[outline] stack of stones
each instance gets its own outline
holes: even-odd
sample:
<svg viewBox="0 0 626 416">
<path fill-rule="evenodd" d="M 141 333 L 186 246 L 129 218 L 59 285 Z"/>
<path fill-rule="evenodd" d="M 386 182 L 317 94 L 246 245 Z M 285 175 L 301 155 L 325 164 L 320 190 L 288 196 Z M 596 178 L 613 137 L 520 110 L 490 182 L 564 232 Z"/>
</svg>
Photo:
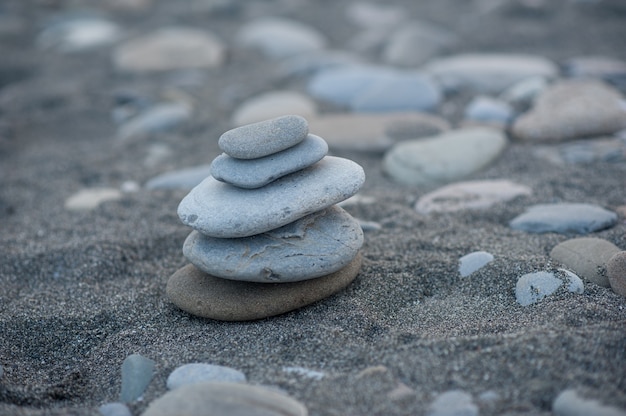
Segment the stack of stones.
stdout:
<svg viewBox="0 0 626 416">
<path fill-rule="evenodd" d="M 354 280 L 361 266 L 360 249 L 363 243 L 363 234 L 358 222 L 336 204 L 354 195 L 364 183 L 365 176 L 362 168 L 351 160 L 327 156 L 328 146 L 322 138 L 308 133 L 308 122 L 300 116 L 289 115 L 240 127 L 226 132 L 218 140 L 223 153 L 212 162 L 210 176 L 192 190 L 179 204 L 178 214 L 183 223 L 194 229 L 184 243 L 183 254 L 192 263 L 178 270 L 168 281 L 167 294 L 174 304 L 193 315 L 214 319 L 233 321 L 258 319 L 287 312 L 334 294 Z"/>
</svg>

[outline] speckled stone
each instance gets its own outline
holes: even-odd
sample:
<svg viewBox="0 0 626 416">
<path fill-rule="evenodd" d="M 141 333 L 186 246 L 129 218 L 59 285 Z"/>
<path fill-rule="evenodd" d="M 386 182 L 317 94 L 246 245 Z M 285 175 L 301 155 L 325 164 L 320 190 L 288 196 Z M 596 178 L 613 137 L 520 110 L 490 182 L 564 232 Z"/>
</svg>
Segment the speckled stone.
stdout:
<svg viewBox="0 0 626 416">
<path fill-rule="evenodd" d="M 604 287 L 610 287 L 608 275 L 608 264 L 610 259 L 616 254 L 620 252 L 620 249 L 612 243 L 604 239 L 588 237 L 565 240 L 554 247 L 549 254 L 551 258 L 558 261 L 577 274 L 587 280 Z"/>
<path fill-rule="evenodd" d="M 203 416 L 207 415 L 250 416 L 307 416 L 308 412 L 305 406 L 288 396 L 266 388 L 238 383 L 219 383 L 206 382 L 184 386 L 169 392 L 152 402 L 142 416 Z"/>
<path fill-rule="evenodd" d="M 611 287 L 614 291 L 622 296 L 626 297 L 626 251 L 621 251 L 613 255 L 608 262 L 606 266 L 606 272 Z"/>
<path fill-rule="evenodd" d="M 300 281 L 327 275 L 345 267 L 356 255 L 363 243 L 363 233 L 358 222 L 340 207 L 335 206 L 309 215 L 277 229 L 249 237 L 232 239 L 209 237 L 195 231 L 191 233 L 184 243 L 183 252 L 186 258 L 197 267 L 207 273 L 217 277 L 235 280 L 270 283 Z"/>
<path fill-rule="evenodd" d="M 218 145 L 225 153 L 232 157 L 242 159 L 253 159 L 263 157 L 284 150 L 297 144 L 304 140 L 307 136 L 308 132 L 308 123 L 303 117 L 295 115 L 287 115 L 268 120 L 250 124 L 232 129 L 226 132 L 219 138 Z"/>
<path fill-rule="evenodd" d="M 252 189 L 259 188 L 279 178 L 310 166 L 322 159 L 328 153 L 328 145 L 322 138 L 310 134 L 303 141 L 285 150 L 258 159 L 239 159 L 223 154 L 214 159 L 211 165 L 211 175 L 218 180 L 241 188 Z"/>
<path fill-rule="evenodd" d="M 178 208 L 178 214 L 182 222 L 206 235 L 221 238 L 232 238 L 245 237 L 266 232 L 290 223 L 311 213 L 321 210 L 346 199 L 355 194 L 366 180 L 363 168 L 351 160 L 328 156 L 312 166 L 281 178 L 259 189 L 241 189 L 218 181 L 211 177 L 206 179 L 189 193 L 181 202 Z"/>
<path fill-rule="evenodd" d="M 332 274 L 314 279 L 290 283 L 261 283 L 236 281 L 214 277 L 203 272 L 191 264 L 180 269 L 168 279 L 166 290 L 169 299 L 181 309 L 193 315 L 222 321 L 243 321 L 260 319 L 285 313 L 313 303 L 340 291 L 352 282 L 358 274 L 361 266 L 361 255 L 359 254 L 346 267 Z"/>
</svg>

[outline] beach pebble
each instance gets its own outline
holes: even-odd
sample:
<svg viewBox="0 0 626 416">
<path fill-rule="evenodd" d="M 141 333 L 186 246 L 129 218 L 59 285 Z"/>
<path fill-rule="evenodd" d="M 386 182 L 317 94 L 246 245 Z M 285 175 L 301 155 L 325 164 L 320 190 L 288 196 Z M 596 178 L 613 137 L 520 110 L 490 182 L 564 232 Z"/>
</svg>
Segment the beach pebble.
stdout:
<svg viewBox="0 0 626 416">
<path fill-rule="evenodd" d="M 469 181 L 453 183 L 437 189 L 420 197 L 415 205 L 415 210 L 420 213 L 424 214 L 428 214 L 436 212 L 454 212 L 469 209 L 486 209 L 498 203 L 509 201 L 518 197 L 531 195 L 533 191 L 529 187 L 512 182 L 508 180 L 478 180 L 474 181 Z"/>
<path fill-rule="evenodd" d="M 568 291 L 574 293 L 582 294 L 584 291 L 584 283 L 580 277 L 574 273 L 566 269 L 560 268 L 559 267 L 558 271 L 564 274 L 564 277 L 566 281 Z"/>
<path fill-rule="evenodd" d="M 451 390 L 438 395 L 430 405 L 426 413 L 427 416 L 478 416 L 479 412 L 478 407 L 474 404 L 472 396 L 470 394 L 460 390 Z"/>
<path fill-rule="evenodd" d="M 223 238 L 244 237 L 262 233 L 285 225 L 314 212 L 321 210 L 348 198 L 356 193 L 365 182 L 364 170 L 352 160 L 328 156 L 314 165 L 276 180 L 262 188 L 249 190 L 237 188 L 209 177 L 191 191 L 181 202 L 178 208 L 178 214 L 182 222 L 208 236 Z"/>
<path fill-rule="evenodd" d="M 613 255 L 608 262 L 606 266 L 606 271 L 611 288 L 617 293 L 626 298 L 626 251 L 621 251 Z"/>
<path fill-rule="evenodd" d="M 553 273 L 543 271 L 526 274 L 520 277 L 516 283 L 515 294 L 517 302 L 523 306 L 527 306 L 537 302 L 546 297 L 552 294 L 563 284 L 562 280 L 556 277 Z"/>
<path fill-rule="evenodd" d="M 309 120 L 310 131 L 323 137 L 331 148 L 377 153 L 382 153 L 390 148 L 398 141 L 430 136 L 449 130 L 450 126 L 446 120 L 437 116 L 416 112 L 392 112 L 388 113 L 326 114 Z"/>
<path fill-rule="evenodd" d="M 126 42 L 117 47 L 113 53 L 113 61 L 116 68 L 121 71 L 162 71 L 191 68 L 211 68 L 219 66 L 224 62 L 226 54 L 226 47 L 215 35 L 207 31 L 193 28 L 181 27 L 163 27 L 153 32 Z"/>
<path fill-rule="evenodd" d="M 220 148 L 227 154 L 232 157 L 242 159 L 254 159 L 270 155 L 298 144 L 306 138 L 308 133 L 308 123 L 303 117 L 295 115 L 287 115 L 231 129 L 220 136 L 218 143 Z"/>
<path fill-rule="evenodd" d="M 552 204 L 539 204 L 528 207 L 525 212 L 512 220 L 509 224 L 512 228 L 532 233 L 545 233 L 549 232 L 586 234 L 612 227 L 617 223 L 617 215 L 613 212 L 607 210 L 597 205 L 582 203 L 556 203 Z"/>
<path fill-rule="evenodd" d="M 504 134 L 499 130 L 484 128 L 465 128 L 444 133 L 440 135 L 417 140 L 404 141 L 396 144 L 385 154 L 383 161 L 383 169 L 395 181 L 408 185 L 430 184 L 435 183 L 448 182 L 461 179 L 484 168 L 496 159 L 506 147 L 507 140 Z"/>
<path fill-rule="evenodd" d="M 530 55 L 502 54 L 484 54 L 475 53 L 455 55 L 431 61 L 425 65 L 422 69 L 433 76 L 448 89 L 466 88 L 483 93 L 498 93 L 518 82 L 527 78 L 539 76 L 546 78 L 555 78 L 558 73 L 558 67 L 552 62 L 542 57 Z"/>
<path fill-rule="evenodd" d="M 149 108 L 121 125 L 118 131 L 118 137 L 122 140 L 127 140 L 136 137 L 141 137 L 147 135 L 170 131 L 183 124 L 191 118 L 192 114 L 191 108 L 185 103 L 161 103 Z"/>
<path fill-rule="evenodd" d="M 134 402 L 140 398 L 150 383 L 154 374 L 155 362 L 138 354 L 130 354 L 124 361 L 122 365 L 122 378 L 120 398 L 120 402 L 127 403 Z"/>
<path fill-rule="evenodd" d="M 274 17 L 264 17 L 252 21 L 244 25 L 240 29 L 235 38 L 235 42 L 240 46 L 258 49 L 265 55 L 272 58 L 283 58 L 299 54 L 312 52 L 326 48 L 327 41 L 323 34 L 316 29 L 298 21 L 284 18 Z"/>
<path fill-rule="evenodd" d="M 283 59 L 278 65 L 278 72 L 281 77 L 286 78 L 301 76 L 311 76 L 318 72 L 332 68 L 357 65 L 362 64 L 361 59 L 358 55 L 342 50 L 321 50 L 319 51 L 297 55 Z"/>
<path fill-rule="evenodd" d="M 234 112 L 231 118 L 231 125 L 236 126 L 240 126 L 286 115 L 298 115 L 307 119 L 316 115 L 317 109 L 315 102 L 305 95 L 294 91 L 271 91 L 251 98 L 242 103 Z"/>
<path fill-rule="evenodd" d="M 506 125 L 513 119 L 514 112 L 510 105 L 503 101 L 487 96 L 477 96 L 466 106 L 464 113 L 465 118 L 469 120 L 486 123 L 496 123 L 500 125 Z"/>
<path fill-rule="evenodd" d="M 68 17 L 57 22 L 51 25 L 42 31 L 37 38 L 37 45 L 43 49 L 53 49 L 60 52 L 69 53 L 81 52 L 113 43 L 121 36 L 121 29 L 117 24 L 105 19 L 94 17 L 78 17 L 74 18 Z"/>
<path fill-rule="evenodd" d="M 246 376 L 241 372 L 232 368 L 223 366 L 203 363 L 189 363 L 181 366 L 177 368 L 168 376 L 166 384 L 169 390 L 173 390 L 186 385 L 204 382 L 227 382 L 242 383 L 246 382 Z"/>
<path fill-rule="evenodd" d="M 346 17 L 353 23 L 362 27 L 367 28 L 378 26 L 383 27 L 390 27 L 403 21 L 406 17 L 406 11 L 401 7 L 394 5 L 362 1 L 357 1 L 349 4 L 346 9 Z"/>
<path fill-rule="evenodd" d="M 103 416 L 133 416 L 130 410 L 124 403 L 114 402 L 113 403 L 109 403 L 101 405 L 98 409 L 99 413 Z"/>
<path fill-rule="evenodd" d="M 246 416 L 307 416 L 308 412 L 304 405 L 286 395 L 266 388 L 239 383 L 226 383 L 205 382 L 182 386 L 169 392 L 152 402 L 142 416 L 170 416 L 174 415 L 189 416 L 205 416 L 210 409 L 211 415 Z"/>
<path fill-rule="evenodd" d="M 244 160 L 231 157 L 225 154 L 220 155 L 214 159 L 211 165 L 211 175 L 218 180 L 238 187 L 250 189 L 258 188 L 284 176 L 310 166 L 322 159 L 328 153 L 328 145 L 324 140 L 317 136 L 309 134 L 303 141 L 285 150 L 260 158 Z"/>
<path fill-rule="evenodd" d="M 526 109 L 532 105 L 537 97 L 548 87 L 548 80 L 540 76 L 535 77 L 531 77 L 520 81 L 512 85 L 500 94 L 499 98 L 507 102 L 512 105 Z"/>
<path fill-rule="evenodd" d="M 200 317 L 228 321 L 243 321 L 260 319 L 285 313 L 313 303 L 340 291 L 351 283 L 358 275 L 361 265 L 361 256 L 359 253 L 346 267 L 330 275 L 298 282 L 273 284 L 238 281 L 219 278 L 206 274 L 192 265 L 188 265 L 178 270 L 167 282 L 166 292 L 170 300 L 179 308 L 189 313 Z"/>
<path fill-rule="evenodd" d="M 551 145 L 535 146 L 532 153 L 539 158 L 547 160 L 557 165 L 570 164 L 587 164 L 599 162 L 618 163 L 626 161 L 626 140 L 613 138 L 597 138 L 564 143 L 556 145 Z"/>
<path fill-rule="evenodd" d="M 566 240 L 560 243 L 553 248 L 550 253 L 551 258 L 561 263 L 574 272 L 587 280 L 604 287 L 610 287 L 607 268 L 608 263 L 612 256 L 620 252 L 620 249 L 612 243 L 604 239 L 589 237 L 585 237 Z"/>
<path fill-rule="evenodd" d="M 466 277 L 470 275 L 476 271 L 480 269 L 489 263 L 494 260 L 494 256 L 490 253 L 483 251 L 476 251 L 463 256 L 459 260 L 459 272 L 462 277 Z"/>
<path fill-rule="evenodd" d="M 564 70 L 565 74 L 571 77 L 582 78 L 591 78 L 602 79 L 609 82 L 613 80 L 626 78 L 626 61 L 611 57 L 603 56 L 581 56 L 571 58 L 564 62 Z"/>
<path fill-rule="evenodd" d="M 87 211 L 95 209 L 102 203 L 109 201 L 113 201 L 121 199 L 123 195 L 120 190 L 113 188 L 87 188 L 79 191 L 67 198 L 64 205 L 66 210 L 75 211 Z"/>
<path fill-rule="evenodd" d="M 552 410 L 555 416 L 587 416 L 591 415 L 596 416 L 626 416 L 626 411 L 613 407 L 604 405 L 597 401 L 580 397 L 576 391 L 572 389 L 568 389 L 561 392 L 554 400 L 552 406 Z"/>
<path fill-rule="evenodd" d="M 270 283 L 292 282 L 310 279 L 327 275 L 344 267 L 351 262 L 363 244 L 363 234 L 358 222 L 340 207 L 333 206 L 325 210 L 316 212 L 277 229 L 249 237 L 232 239 L 208 237 L 195 231 L 191 233 L 184 243 L 183 252 L 186 258 L 199 269 L 214 276 L 234 280 Z"/>
<path fill-rule="evenodd" d="M 382 59 L 386 62 L 393 65 L 416 67 L 425 63 L 430 59 L 438 55 L 442 54 L 453 46 L 458 40 L 454 33 L 444 28 L 429 22 L 421 21 L 411 21 L 403 24 L 393 31 L 390 36 L 382 51 Z"/>
<path fill-rule="evenodd" d="M 325 375 L 323 372 L 312 370 L 302 367 L 297 366 L 293 367 L 282 367 L 282 371 L 289 374 L 294 374 L 315 380 L 322 380 Z"/>
<path fill-rule="evenodd" d="M 617 90 L 601 82 L 593 80 L 570 80 L 557 83 L 547 88 L 537 99 L 531 110 L 519 117 L 515 122 L 512 129 L 513 135 L 522 141 L 541 142 L 555 142 L 614 133 L 626 127 L 626 108 L 623 97 Z"/>
<path fill-rule="evenodd" d="M 398 73 L 398 75 L 392 78 L 379 81 L 371 84 L 358 94 L 353 97 L 348 106 L 353 112 L 389 112 L 412 111 L 432 111 L 436 109 L 441 101 L 441 93 L 438 88 L 431 79 L 418 73 Z"/>
<path fill-rule="evenodd" d="M 205 179 L 211 175 L 211 164 L 206 164 L 164 173 L 152 178 L 146 182 L 145 187 L 148 189 L 185 189 L 190 190 L 201 183 Z"/>
</svg>

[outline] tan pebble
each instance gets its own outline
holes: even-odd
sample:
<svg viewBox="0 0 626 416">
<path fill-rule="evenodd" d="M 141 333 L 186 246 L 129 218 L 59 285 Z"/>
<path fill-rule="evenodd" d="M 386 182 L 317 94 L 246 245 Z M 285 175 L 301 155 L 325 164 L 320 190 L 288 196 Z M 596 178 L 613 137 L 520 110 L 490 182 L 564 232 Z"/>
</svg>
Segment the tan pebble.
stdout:
<svg viewBox="0 0 626 416">
<path fill-rule="evenodd" d="M 387 393 L 387 397 L 394 401 L 404 400 L 403 399 L 415 396 L 415 391 L 404 383 L 399 382 L 397 387 Z"/>
<path fill-rule="evenodd" d="M 166 289 L 167 295 L 174 304 L 188 313 L 205 318 L 228 321 L 239 321 L 260 319 L 288 312 L 325 298 L 343 289 L 355 279 L 359 272 L 362 260 L 360 253 L 348 265 L 336 272 L 322 277 L 299 282 L 287 283 L 263 283 L 236 281 L 218 278 L 203 272 L 191 264 L 180 269 L 169 278 Z"/>
<path fill-rule="evenodd" d="M 366 368 L 357 374 L 356 378 L 358 379 L 368 377 L 370 377 L 374 375 L 386 373 L 388 370 L 387 366 L 379 365 L 377 366 L 371 366 Z"/>
<path fill-rule="evenodd" d="M 613 291 L 626 298 L 626 251 L 622 251 L 617 253 L 611 257 L 607 264 L 606 269 L 609 282 Z"/>
<path fill-rule="evenodd" d="M 621 250 L 609 241 L 598 238 L 588 237 L 567 240 L 554 247 L 550 253 L 551 258 L 562 263 L 570 270 L 582 278 L 605 287 L 609 287 L 609 281 L 606 274 L 606 266 L 609 259 L 616 253 Z"/>
</svg>

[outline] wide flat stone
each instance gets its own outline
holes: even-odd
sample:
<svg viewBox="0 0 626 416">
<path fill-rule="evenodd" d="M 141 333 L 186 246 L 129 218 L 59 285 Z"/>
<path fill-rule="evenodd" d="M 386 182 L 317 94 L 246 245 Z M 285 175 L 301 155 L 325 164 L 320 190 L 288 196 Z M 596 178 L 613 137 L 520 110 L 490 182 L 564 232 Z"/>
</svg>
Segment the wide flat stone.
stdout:
<svg viewBox="0 0 626 416">
<path fill-rule="evenodd" d="M 306 138 L 308 133 L 308 123 L 303 117 L 295 115 L 288 115 L 235 128 L 228 131 L 221 135 L 218 142 L 219 147 L 227 154 L 232 157 L 242 159 L 253 159 L 263 157 L 284 150 L 297 144 Z"/>
<path fill-rule="evenodd" d="M 272 231 L 250 237 L 231 239 L 209 237 L 195 231 L 190 234 L 184 243 L 183 252 L 186 258 L 197 267 L 205 272 L 217 277 L 235 280 L 259 282 L 286 282 L 306 280 L 326 275 L 345 267 L 356 255 L 363 243 L 363 233 L 358 222 L 340 207 L 334 206 L 322 211 L 319 211 Z"/>
<path fill-rule="evenodd" d="M 209 177 L 191 191 L 181 202 L 178 208 L 178 214 L 182 222 L 208 236 L 223 238 L 245 237 L 266 232 L 290 223 L 309 214 L 331 206 L 356 194 L 365 181 L 365 175 L 362 167 L 350 160 L 328 156 L 312 166 L 281 178 L 261 188 L 251 190 L 238 188 Z"/>
<path fill-rule="evenodd" d="M 548 88 L 539 96 L 531 110 L 518 118 L 514 123 L 512 131 L 513 135 L 522 140 L 533 142 L 555 142 L 597 136 L 614 133 L 626 127 L 626 109 L 622 96 L 618 90 L 604 83 L 593 80 L 566 80 L 558 83 Z"/>
<path fill-rule="evenodd" d="M 322 159 L 328 153 L 328 145 L 321 137 L 309 134 L 303 141 L 285 150 L 260 158 L 246 160 L 234 158 L 223 154 L 214 159 L 211 165 L 211 175 L 218 180 L 242 188 L 252 189 L 262 187 L 279 178 L 310 166 Z"/>
<path fill-rule="evenodd" d="M 173 390 L 186 385 L 204 382 L 226 382 L 241 383 L 246 382 L 246 377 L 244 373 L 232 368 L 223 366 L 204 363 L 190 363 L 177 367 L 168 377 L 166 383 L 168 389 Z"/>
<path fill-rule="evenodd" d="M 169 392 L 152 402 L 142 416 L 170 416 L 174 415 L 183 416 L 224 415 L 235 416 L 307 416 L 308 412 L 305 406 L 290 397 L 271 389 L 238 383 L 226 383 L 205 382 L 184 386 Z"/>
<path fill-rule="evenodd" d="M 526 212 L 516 217 L 510 222 L 510 226 L 515 229 L 533 233 L 545 233 L 549 232 L 586 234 L 592 232 L 597 231 L 611 227 L 617 223 L 617 214 L 596 205 L 580 203 L 556 203 L 554 204 L 540 204 L 531 206 L 527 208 Z"/>
<path fill-rule="evenodd" d="M 468 181 L 453 183 L 437 189 L 420 197 L 415 206 L 415 210 L 423 214 L 427 214 L 435 212 L 454 212 L 462 210 L 471 209 L 477 210 L 486 209 L 498 203 L 509 201 L 517 197 L 530 195 L 532 191 L 529 187 L 512 182 L 512 181 L 502 179 L 500 180 L 484 180 Z"/>
<path fill-rule="evenodd" d="M 361 254 L 357 255 L 345 268 L 329 275 L 299 282 L 285 283 L 262 283 L 237 281 L 215 277 L 205 273 L 191 264 L 180 269 L 169 278 L 166 289 L 169 299 L 182 310 L 200 317 L 226 321 L 243 321 L 260 319 L 285 313 L 305 306 L 325 298 L 343 289 L 354 280 L 359 272 L 361 264 Z"/>
<path fill-rule="evenodd" d="M 403 184 L 412 185 L 442 183 L 461 179 L 484 168 L 503 152 L 507 144 L 507 139 L 501 131 L 487 128 L 465 128 L 444 133 L 438 136 L 415 140 L 407 140 L 394 145 L 385 155 L 383 162 L 383 169 L 391 178 Z"/>
<path fill-rule="evenodd" d="M 610 283 L 607 274 L 607 264 L 612 256 L 622 251 L 612 243 L 604 239 L 587 237 L 566 240 L 560 243 L 553 248 L 550 253 L 551 258 L 561 263 L 578 275 L 589 281 L 604 287 L 609 287 Z"/>
</svg>

